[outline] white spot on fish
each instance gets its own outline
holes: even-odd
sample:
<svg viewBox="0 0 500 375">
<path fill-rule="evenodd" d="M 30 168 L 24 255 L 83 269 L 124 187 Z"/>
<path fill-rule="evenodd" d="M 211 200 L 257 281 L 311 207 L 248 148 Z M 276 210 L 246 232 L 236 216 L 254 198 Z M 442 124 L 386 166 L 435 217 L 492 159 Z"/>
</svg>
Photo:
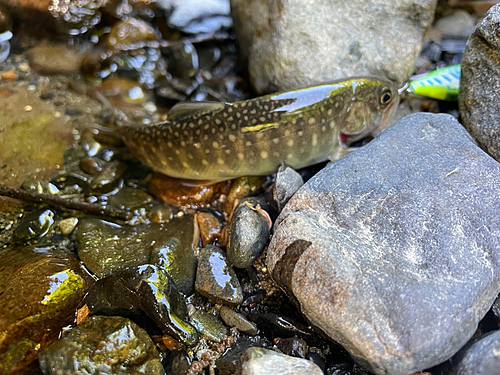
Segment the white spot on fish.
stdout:
<svg viewBox="0 0 500 375">
<path fill-rule="evenodd" d="M 225 163 L 225 161 L 221 158 L 217 158 L 217 163 L 220 165 L 224 165 Z"/>
<path fill-rule="evenodd" d="M 237 154 L 238 159 L 240 160 L 244 160 L 244 154 L 240 152 L 240 153 Z"/>
<path fill-rule="evenodd" d="M 292 147 L 294 145 L 294 141 L 293 139 L 289 139 L 287 142 L 287 146 Z"/>
<path fill-rule="evenodd" d="M 207 160 L 206 159 L 202 159 L 201 161 L 203 165 L 208 166 L 209 164 Z"/>
<path fill-rule="evenodd" d="M 212 144 L 212 145 L 214 148 L 218 148 L 219 147 L 219 143 L 216 141 L 215 140 Z"/>
<path fill-rule="evenodd" d="M 312 125 L 316 123 L 316 119 L 312 117 L 308 120 L 308 124 Z"/>
<path fill-rule="evenodd" d="M 228 137 L 231 142 L 234 142 L 235 141 L 237 137 L 233 134 L 229 134 Z"/>
<path fill-rule="evenodd" d="M 313 148 L 315 146 L 317 146 L 317 135 L 318 134 L 314 133 L 312 135 L 312 144 Z"/>
<path fill-rule="evenodd" d="M 268 152 L 266 151 L 261 151 L 260 155 L 262 159 L 266 159 L 268 156 Z"/>
</svg>

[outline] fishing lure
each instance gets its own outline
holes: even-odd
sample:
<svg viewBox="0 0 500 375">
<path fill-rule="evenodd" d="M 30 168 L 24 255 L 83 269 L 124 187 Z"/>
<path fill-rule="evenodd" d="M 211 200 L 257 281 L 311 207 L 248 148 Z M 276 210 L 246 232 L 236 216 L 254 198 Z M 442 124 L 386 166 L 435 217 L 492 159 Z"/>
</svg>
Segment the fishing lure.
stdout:
<svg viewBox="0 0 500 375">
<path fill-rule="evenodd" d="M 460 83 L 461 65 L 459 64 L 438 69 L 415 79 L 409 82 L 407 90 L 408 92 L 428 97 L 434 99 L 450 101 L 454 101 L 457 100 L 459 91 Z"/>
</svg>

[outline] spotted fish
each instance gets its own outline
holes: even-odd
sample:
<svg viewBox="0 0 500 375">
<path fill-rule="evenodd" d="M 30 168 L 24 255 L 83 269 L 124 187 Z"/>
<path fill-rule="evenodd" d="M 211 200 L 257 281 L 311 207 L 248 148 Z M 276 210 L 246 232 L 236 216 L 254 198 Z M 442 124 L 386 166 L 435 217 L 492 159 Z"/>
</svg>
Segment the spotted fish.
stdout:
<svg viewBox="0 0 500 375">
<path fill-rule="evenodd" d="M 391 82 L 375 78 L 355 78 L 295 90 L 272 94 L 245 101 L 233 103 L 201 102 L 182 103 L 172 107 L 167 121 L 153 125 L 122 128 L 122 135 L 129 150 L 141 161 L 156 170 L 170 176 L 185 179 L 219 181 L 246 175 L 264 175 L 274 173 L 282 161 L 295 168 L 302 168 L 325 160 L 338 158 L 347 152 L 348 145 L 388 125 L 388 120 L 399 102 L 398 90 Z"/>
</svg>

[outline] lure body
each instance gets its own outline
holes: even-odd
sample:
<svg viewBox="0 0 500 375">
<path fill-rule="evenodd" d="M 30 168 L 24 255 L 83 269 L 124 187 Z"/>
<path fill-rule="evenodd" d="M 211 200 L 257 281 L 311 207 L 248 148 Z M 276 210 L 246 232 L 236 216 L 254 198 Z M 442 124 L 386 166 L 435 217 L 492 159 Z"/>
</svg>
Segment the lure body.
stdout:
<svg viewBox="0 0 500 375">
<path fill-rule="evenodd" d="M 347 153 L 347 145 L 368 135 L 376 130 L 385 128 L 399 101 L 398 89 L 388 81 L 375 78 L 356 78 L 301 89 L 268 95 L 236 103 L 198 102 L 182 103 L 172 107 L 167 122 L 146 126 L 122 128 L 121 132 L 128 148 L 137 158 L 157 171 L 173 177 L 196 180 L 225 180 L 247 175 L 264 175 L 274 173 L 282 161 L 295 168 L 302 168 Z"/>
<path fill-rule="evenodd" d="M 427 74 L 410 82 L 408 87 L 408 91 L 415 94 L 424 96 L 435 99 L 451 101 L 457 100 L 459 92 L 460 83 L 461 65 L 459 64 L 438 69 Z"/>
</svg>

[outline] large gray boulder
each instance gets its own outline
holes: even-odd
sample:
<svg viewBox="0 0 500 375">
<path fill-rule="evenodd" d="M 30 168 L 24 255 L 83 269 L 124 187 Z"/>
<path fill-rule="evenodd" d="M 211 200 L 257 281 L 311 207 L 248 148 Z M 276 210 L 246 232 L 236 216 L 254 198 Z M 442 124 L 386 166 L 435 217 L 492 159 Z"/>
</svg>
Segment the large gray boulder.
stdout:
<svg viewBox="0 0 500 375">
<path fill-rule="evenodd" d="M 405 117 L 364 147 L 327 166 L 303 186 L 290 200 L 276 221 L 275 232 L 268 249 L 267 263 L 270 273 L 312 323 L 348 350 L 355 360 L 376 374 L 408 374 L 428 368 L 446 360 L 458 351 L 473 334 L 479 321 L 487 312 L 500 290 L 500 198 L 497 193 L 500 182 L 500 165 L 479 148 L 465 130 L 451 115 L 415 114 Z"/>
<path fill-rule="evenodd" d="M 352 76 L 368 75 L 383 76 L 400 83 L 406 80 L 412 73 L 415 61 L 420 51 L 423 35 L 432 22 L 437 0 L 321 0 L 305 2 L 301 0 L 275 0 L 261 1 L 231 0 L 231 8 L 238 39 L 244 58 L 248 59 L 250 78 L 258 94 L 301 87 L 315 83 Z"/>
<path fill-rule="evenodd" d="M 500 3 L 490 9 L 486 16 L 476 27 L 469 39 L 461 64 L 461 84 L 459 98 L 459 105 L 463 123 L 481 147 L 497 160 L 500 161 L 500 32 Z"/>
</svg>

